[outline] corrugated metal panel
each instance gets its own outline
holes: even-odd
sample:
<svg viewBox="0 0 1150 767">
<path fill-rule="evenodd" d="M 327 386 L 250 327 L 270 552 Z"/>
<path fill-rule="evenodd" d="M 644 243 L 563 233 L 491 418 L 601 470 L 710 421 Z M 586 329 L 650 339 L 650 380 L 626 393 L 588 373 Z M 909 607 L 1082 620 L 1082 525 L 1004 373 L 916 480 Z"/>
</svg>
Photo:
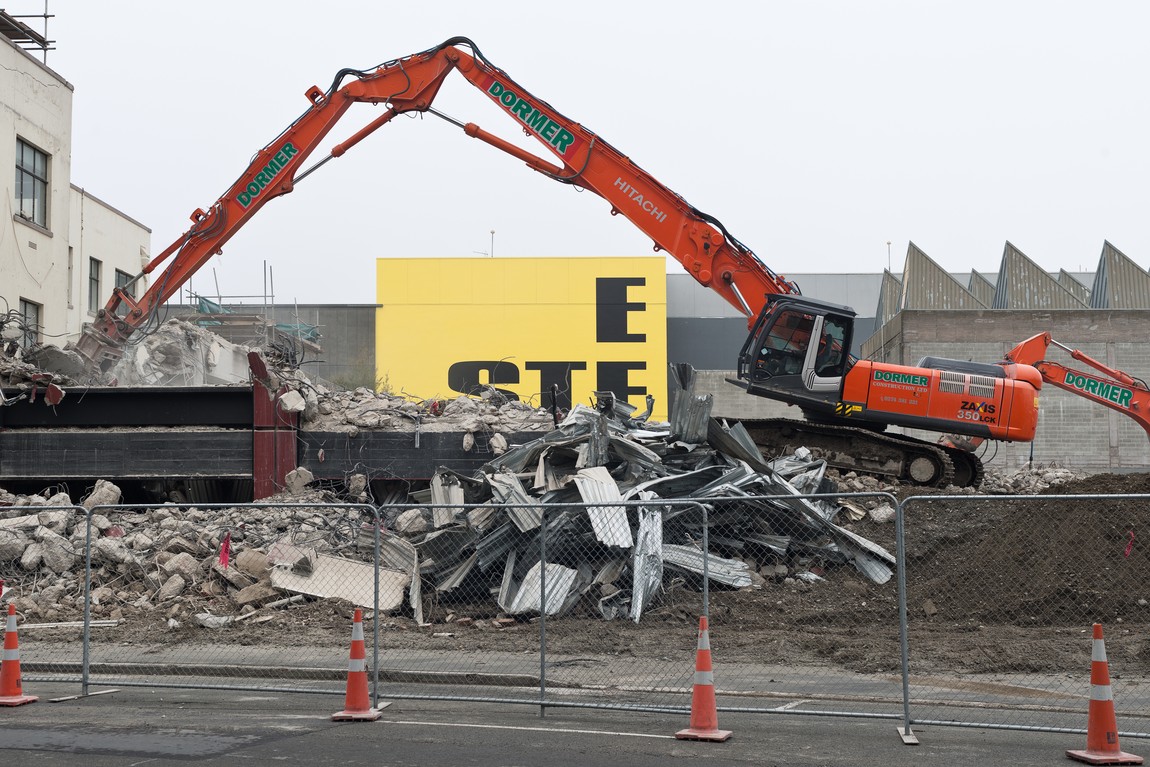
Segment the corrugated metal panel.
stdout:
<svg viewBox="0 0 1150 767">
<path fill-rule="evenodd" d="M 663 567 L 662 558 L 663 526 L 663 515 L 661 509 L 643 506 L 638 509 L 639 523 L 632 560 L 632 597 L 630 616 L 633 621 L 638 622 L 645 607 L 662 586 Z M 659 497 L 651 492 L 640 493 L 642 500 L 651 500 Z"/>
<path fill-rule="evenodd" d="M 555 563 L 547 563 L 544 577 L 542 563 L 536 562 L 527 572 L 520 583 L 514 581 L 515 552 L 508 555 L 498 599 L 499 606 L 508 614 L 539 613 L 544 612 L 548 615 L 558 614 L 563 608 L 570 592 L 576 588 L 578 571 Z M 547 594 L 543 595 L 542 583 L 545 576 Z"/>
<path fill-rule="evenodd" d="M 1084 304 L 1027 256 L 1008 241 L 1005 245 L 994 296 L 991 308 L 1011 310 L 1054 309 L 1082 309 Z"/>
<path fill-rule="evenodd" d="M 1107 241 L 1104 244 L 1090 298 L 1090 308 L 1125 309 L 1150 309 L 1150 274 Z"/>
<path fill-rule="evenodd" d="M 1085 285 L 1064 269 L 1061 269 L 1057 279 L 1059 284 L 1067 290 L 1084 305 L 1088 305 L 1090 300 L 1090 291 Z"/>
<path fill-rule="evenodd" d="M 605 467 L 598 466 L 579 470 L 574 480 L 581 498 L 587 506 L 587 512 L 596 538 L 605 545 L 629 549 L 633 546 L 633 541 L 625 507 L 610 503 L 622 500 L 618 485 Z"/>
<path fill-rule="evenodd" d="M 993 303 L 995 288 L 995 283 L 991 281 L 977 271 L 972 270 L 969 280 L 968 288 L 973 295 L 982 303 L 988 305 Z"/>
<path fill-rule="evenodd" d="M 902 296 L 902 283 L 891 271 L 884 270 L 878 300 L 878 304 L 875 311 L 875 326 L 880 327 L 884 325 L 900 311 Z"/>
<path fill-rule="evenodd" d="M 496 473 L 487 476 L 496 500 L 502 504 L 507 504 L 507 514 L 521 532 L 527 532 L 541 526 L 543 513 L 538 499 L 528 495 L 517 475 L 509 473 Z"/>
<path fill-rule="evenodd" d="M 907 309 L 952 310 L 989 308 L 915 245 L 909 243 L 903 275 L 901 308 Z"/>
</svg>

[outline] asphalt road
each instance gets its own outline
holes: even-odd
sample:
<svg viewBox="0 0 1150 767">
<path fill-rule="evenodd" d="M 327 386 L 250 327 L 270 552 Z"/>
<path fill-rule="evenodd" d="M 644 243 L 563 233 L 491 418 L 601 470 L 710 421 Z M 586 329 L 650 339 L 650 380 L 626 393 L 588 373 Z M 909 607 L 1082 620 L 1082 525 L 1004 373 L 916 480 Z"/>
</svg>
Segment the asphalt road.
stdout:
<svg viewBox="0 0 1150 767">
<path fill-rule="evenodd" d="M 79 692 L 76 684 L 25 683 L 24 692 L 41 696 L 36 704 L 0 709 L 0 764 L 92 766 L 161 765 L 372 765 L 376 767 L 439 765 L 586 767 L 665 767 L 670 762 L 844 767 L 900 767 L 904 765 L 1066 765 L 1065 749 L 1085 747 L 1084 736 L 943 727 L 915 728 L 920 746 L 903 745 L 895 721 L 786 715 L 720 715 L 719 725 L 734 732 L 725 743 L 679 741 L 672 735 L 689 724 L 681 715 L 564 708 L 549 708 L 542 717 L 537 706 L 400 700 L 385 708 L 378 722 L 336 723 L 329 716 L 344 706 L 342 696 L 137 688 L 54 704 L 47 699 Z M 1125 751 L 1150 754 L 1150 742 L 1136 738 L 1121 744 Z"/>
</svg>

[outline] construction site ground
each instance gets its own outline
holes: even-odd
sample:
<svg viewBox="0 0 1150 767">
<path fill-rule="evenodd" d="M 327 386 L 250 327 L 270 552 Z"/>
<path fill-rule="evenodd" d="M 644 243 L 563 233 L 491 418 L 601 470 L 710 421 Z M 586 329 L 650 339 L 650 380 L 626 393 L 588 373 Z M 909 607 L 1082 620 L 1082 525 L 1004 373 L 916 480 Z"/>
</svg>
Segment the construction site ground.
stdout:
<svg viewBox="0 0 1150 767">
<path fill-rule="evenodd" d="M 1150 676 L 1150 580 L 1146 579 L 1150 538 L 1150 507 L 1144 502 L 1088 498 L 1050 501 L 1048 495 L 1150 494 L 1150 474 L 1094 475 L 1049 489 L 1033 500 L 1006 500 L 991 495 L 931 500 L 945 492 L 902 489 L 898 494 L 927 496 L 925 503 L 911 502 L 906 513 L 907 594 L 912 670 L 919 674 L 1054 674 L 1087 672 L 1091 623 L 1104 623 L 1110 660 L 1116 675 Z M 820 582 L 767 581 L 752 589 L 710 589 L 711 642 L 717 663 L 825 668 L 828 673 L 889 674 L 898 672 L 900 659 L 897 578 L 880 585 L 868 581 L 848 565 L 826 569 Z M 242 656 L 245 648 L 286 658 L 306 648 L 339 648 L 347 646 L 352 605 L 336 600 L 311 601 L 265 611 L 267 617 L 210 630 L 196 624 L 189 613 L 213 609 L 213 597 L 184 598 L 181 609 L 132 614 L 121 624 L 94 630 L 95 660 L 111 645 L 145 660 L 149 651 L 166 656 L 199 647 Z M 546 623 L 547 655 L 632 661 L 690 659 L 696 647 L 701 595 L 690 583 L 669 588 L 637 623 L 623 619 L 606 621 L 588 605 Z M 502 618 L 488 594 L 470 600 L 426 600 L 422 627 L 405 614 L 380 616 L 381 650 L 387 654 L 434 652 L 474 659 L 485 653 L 522 657 L 528 669 L 540 647 L 539 618 Z M 864 520 L 850 525 L 859 533 L 895 552 L 895 523 Z M 33 642 L 76 642 L 77 628 L 36 630 Z M 374 627 L 369 619 L 365 627 L 370 641 Z"/>
</svg>

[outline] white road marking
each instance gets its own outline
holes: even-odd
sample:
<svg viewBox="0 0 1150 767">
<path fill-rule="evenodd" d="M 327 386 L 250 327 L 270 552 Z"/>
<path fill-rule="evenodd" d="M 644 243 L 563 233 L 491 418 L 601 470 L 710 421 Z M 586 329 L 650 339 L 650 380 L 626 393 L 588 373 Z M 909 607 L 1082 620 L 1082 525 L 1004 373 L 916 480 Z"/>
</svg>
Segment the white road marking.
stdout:
<svg viewBox="0 0 1150 767">
<path fill-rule="evenodd" d="M 663 735 L 640 733 L 633 733 L 614 731 L 587 730 L 547 727 L 534 727 L 455 723 L 385 720 L 387 724 L 400 725 L 433 726 L 469 728 L 539 732 L 560 733 L 590 735 L 607 735 L 625 737 L 634 737 L 664 739 L 673 739 L 674 735 Z"/>
</svg>

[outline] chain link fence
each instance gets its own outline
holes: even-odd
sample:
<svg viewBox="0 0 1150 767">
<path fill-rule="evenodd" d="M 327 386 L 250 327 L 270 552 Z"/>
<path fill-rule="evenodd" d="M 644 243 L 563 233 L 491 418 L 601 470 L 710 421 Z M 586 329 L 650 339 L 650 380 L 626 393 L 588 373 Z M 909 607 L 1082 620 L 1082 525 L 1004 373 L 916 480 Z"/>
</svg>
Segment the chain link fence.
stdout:
<svg viewBox="0 0 1150 767">
<path fill-rule="evenodd" d="M 909 650 L 908 703 L 914 723 L 1083 730 L 1090 693 L 1091 624 L 1103 624 L 1119 727 L 1123 735 L 1147 737 L 1150 701 L 1150 495 L 939 496 L 924 495 L 906 499 L 901 506 L 905 530 L 907 641 Z"/>
<path fill-rule="evenodd" d="M 19 611 L 24 679 L 79 682 L 82 686 L 177 686 L 344 694 L 353 610 L 362 606 L 372 698 L 461 700 L 689 712 L 700 616 L 708 616 L 718 711 L 878 717 L 910 723 L 1054 729 L 1084 733 L 1089 689 L 1091 623 L 1104 623 L 1122 735 L 1140 737 L 1150 710 L 1150 598 L 1141 522 L 1150 520 L 1148 496 L 918 496 L 899 503 L 888 494 L 747 497 L 729 487 L 691 501 L 601 499 L 599 503 L 410 504 L 382 506 L 330 503 L 10 509 L 0 513 L 0 572 Z M 18 534 L 42 544 L 36 563 L 3 543 Z"/>
<path fill-rule="evenodd" d="M 79 683 L 82 674 L 85 595 L 86 508 L 70 505 L 52 505 L 9 509 L 0 516 L 0 584 L 4 593 L 0 603 L 14 602 L 22 619 L 35 614 L 35 624 L 22 620 L 19 636 L 22 653 L 21 668 L 25 678 Z"/>
</svg>

